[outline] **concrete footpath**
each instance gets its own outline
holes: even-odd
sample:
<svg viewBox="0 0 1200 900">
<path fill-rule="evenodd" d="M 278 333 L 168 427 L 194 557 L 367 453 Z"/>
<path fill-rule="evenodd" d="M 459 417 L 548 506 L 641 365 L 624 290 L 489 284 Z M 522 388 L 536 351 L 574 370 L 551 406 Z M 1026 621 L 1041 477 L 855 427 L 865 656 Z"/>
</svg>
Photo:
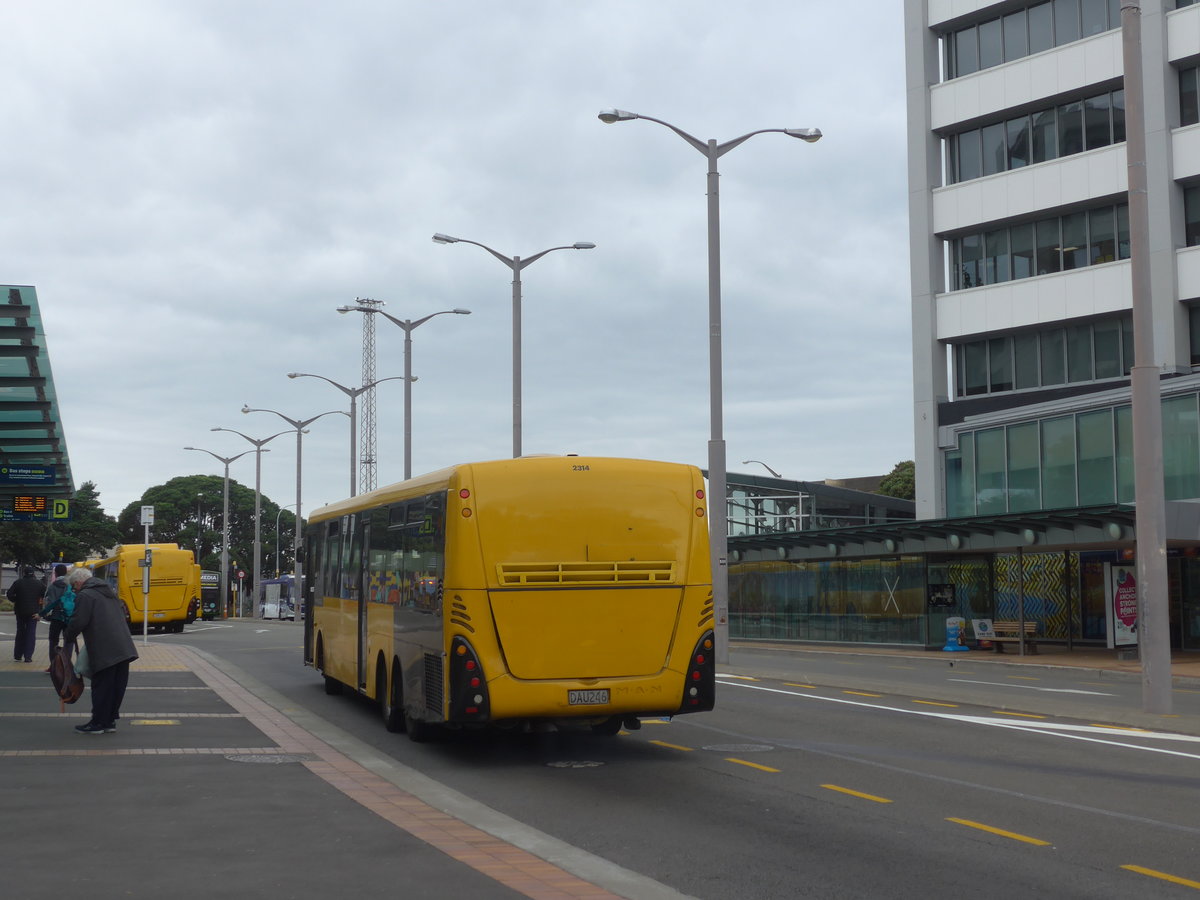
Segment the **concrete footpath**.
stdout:
<svg viewBox="0 0 1200 900">
<path fill-rule="evenodd" d="M 0 638 L 0 806 L 5 820 L 3 894 L 6 900 L 39 900 L 74 893 L 95 900 L 106 898 L 209 898 L 216 894 L 280 898 L 402 895 L 407 898 L 635 898 L 639 900 L 679 900 L 679 892 L 549 837 L 430 780 L 295 705 L 238 669 L 201 651 L 180 644 L 142 643 L 116 734 L 80 735 L 72 727 L 88 719 L 89 694 L 62 712 L 45 670 L 47 645 L 43 639 L 32 664 L 11 661 L 12 638 Z M 731 672 L 786 677 L 808 653 L 875 654 L 936 658 L 925 651 L 734 643 Z M 1113 651 L 1052 652 L 1048 647 L 1036 656 L 952 654 L 996 666 L 1080 666 L 1110 677 L 1137 677 L 1137 662 L 1118 660 Z M 1181 656 L 1174 669 L 1180 683 L 1200 684 L 1200 657 Z"/>
</svg>

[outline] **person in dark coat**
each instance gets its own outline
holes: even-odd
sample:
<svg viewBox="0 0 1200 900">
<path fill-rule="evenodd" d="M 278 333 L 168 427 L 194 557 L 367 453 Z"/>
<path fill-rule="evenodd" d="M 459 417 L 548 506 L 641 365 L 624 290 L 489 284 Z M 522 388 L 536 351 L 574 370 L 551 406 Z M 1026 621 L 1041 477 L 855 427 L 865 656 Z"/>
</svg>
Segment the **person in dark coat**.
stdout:
<svg viewBox="0 0 1200 900">
<path fill-rule="evenodd" d="M 56 564 L 54 568 L 54 579 L 46 590 L 45 603 L 38 615 L 49 622 L 49 657 L 52 661 L 58 650 L 60 637 L 67 624 L 69 617 L 63 608 L 62 599 L 68 587 L 65 577 L 69 567 L 62 564 Z"/>
<path fill-rule="evenodd" d="M 14 643 L 14 661 L 32 662 L 36 642 L 36 632 L 41 601 L 46 589 L 44 584 L 35 577 L 35 569 L 28 567 L 24 569 L 23 576 L 15 581 L 7 591 L 7 597 L 13 604 L 16 621 L 16 635 Z"/>
<path fill-rule="evenodd" d="M 83 637 L 91 673 L 92 716 L 88 723 L 74 727 L 81 734 L 115 733 L 120 709 L 128 683 L 130 662 L 138 658 L 121 601 L 107 582 L 94 576 L 87 567 L 76 567 L 67 572 L 67 582 L 76 592 L 76 607 L 63 636 L 64 643 L 70 645 L 79 635 Z"/>
</svg>

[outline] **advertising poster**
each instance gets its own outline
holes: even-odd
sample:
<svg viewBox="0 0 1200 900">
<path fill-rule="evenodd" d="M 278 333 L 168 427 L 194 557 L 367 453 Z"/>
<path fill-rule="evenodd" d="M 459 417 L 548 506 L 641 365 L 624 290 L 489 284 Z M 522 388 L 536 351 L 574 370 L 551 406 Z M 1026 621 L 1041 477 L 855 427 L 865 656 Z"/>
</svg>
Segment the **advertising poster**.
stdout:
<svg viewBox="0 0 1200 900">
<path fill-rule="evenodd" d="M 1112 648 L 1137 644 L 1137 588 L 1136 569 L 1131 566 L 1106 564 L 1109 576 L 1106 580 L 1107 645 Z"/>
</svg>

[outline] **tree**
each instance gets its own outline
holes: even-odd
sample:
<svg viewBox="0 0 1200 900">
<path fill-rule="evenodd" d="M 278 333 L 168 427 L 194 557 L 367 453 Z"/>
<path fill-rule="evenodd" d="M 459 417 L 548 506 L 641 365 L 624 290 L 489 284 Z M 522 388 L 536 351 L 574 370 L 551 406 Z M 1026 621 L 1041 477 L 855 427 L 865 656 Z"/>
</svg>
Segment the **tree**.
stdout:
<svg viewBox="0 0 1200 900">
<path fill-rule="evenodd" d="M 204 569 L 219 570 L 223 525 L 222 521 L 224 477 L 214 475 L 177 476 L 164 484 L 147 489 L 139 500 L 126 507 L 117 519 L 121 539 L 127 543 L 143 543 L 145 529 L 140 523 L 140 508 L 150 504 L 155 507 L 154 524 L 150 529 L 150 543 L 175 543 L 195 551 L 197 561 Z M 254 538 L 254 491 L 230 478 L 229 485 L 229 525 L 230 537 L 229 562 L 236 562 L 248 572 L 252 571 Z M 261 501 L 262 526 L 260 530 L 263 573 L 273 573 L 276 548 L 280 550 L 280 566 L 285 569 L 291 569 L 295 515 L 285 510 L 281 513 L 278 505 L 263 494 Z M 279 524 L 279 534 L 274 533 L 276 520 Z"/>
<path fill-rule="evenodd" d="M 881 480 L 877 492 L 880 494 L 906 500 L 915 500 L 915 463 L 911 459 L 896 464 L 890 473 Z"/>
</svg>

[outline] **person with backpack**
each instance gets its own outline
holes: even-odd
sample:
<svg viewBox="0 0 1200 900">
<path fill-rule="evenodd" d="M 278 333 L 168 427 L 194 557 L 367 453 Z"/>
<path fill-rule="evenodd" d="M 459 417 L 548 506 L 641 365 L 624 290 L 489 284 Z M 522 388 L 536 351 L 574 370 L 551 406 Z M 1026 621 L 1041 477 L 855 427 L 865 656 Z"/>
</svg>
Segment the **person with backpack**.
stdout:
<svg viewBox="0 0 1200 900">
<path fill-rule="evenodd" d="M 6 593 L 13 606 L 13 611 L 16 618 L 16 634 L 14 642 L 14 660 L 30 663 L 36 646 L 36 632 L 40 605 L 46 590 L 45 585 L 35 577 L 35 568 L 25 567 L 22 577 L 13 582 Z"/>
<path fill-rule="evenodd" d="M 69 645 L 82 635 L 91 671 L 92 714 L 89 722 L 75 727 L 75 731 L 82 734 L 114 733 L 128 682 L 130 663 L 138 657 L 125 616 L 123 604 L 111 586 L 84 567 L 75 567 L 68 571 L 65 581 L 75 592 L 75 610 L 66 627 L 63 637 L 64 643 Z"/>
<path fill-rule="evenodd" d="M 56 564 L 53 571 L 55 577 L 49 586 L 45 595 L 46 603 L 39 612 L 40 618 L 49 622 L 49 659 L 53 660 L 59 648 L 59 639 L 74 611 L 74 590 L 66 583 L 67 565 Z M 47 666 L 46 673 L 51 670 Z"/>
</svg>

